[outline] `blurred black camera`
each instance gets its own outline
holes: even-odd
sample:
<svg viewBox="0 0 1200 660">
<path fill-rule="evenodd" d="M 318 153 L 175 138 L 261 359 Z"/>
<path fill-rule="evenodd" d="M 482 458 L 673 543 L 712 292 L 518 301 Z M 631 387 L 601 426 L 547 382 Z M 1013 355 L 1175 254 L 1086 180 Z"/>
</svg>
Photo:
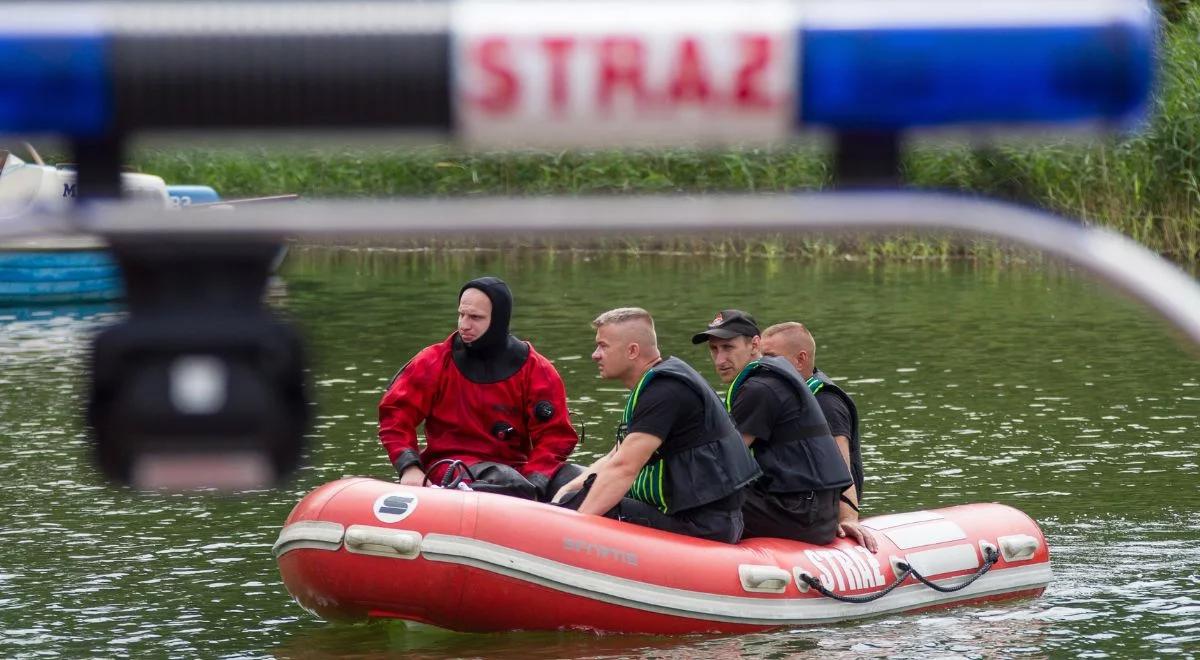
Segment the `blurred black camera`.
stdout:
<svg viewBox="0 0 1200 660">
<path fill-rule="evenodd" d="M 110 239 L 111 247 L 124 275 L 129 318 L 100 332 L 93 344 L 88 424 L 93 429 L 97 462 L 108 478 L 140 488 L 174 490 L 201 487 L 238 490 L 271 486 L 297 468 L 310 419 L 301 340 L 296 332 L 264 306 L 267 282 L 282 245 L 275 241 L 200 235 L 174 234 Z"/>
</svg>

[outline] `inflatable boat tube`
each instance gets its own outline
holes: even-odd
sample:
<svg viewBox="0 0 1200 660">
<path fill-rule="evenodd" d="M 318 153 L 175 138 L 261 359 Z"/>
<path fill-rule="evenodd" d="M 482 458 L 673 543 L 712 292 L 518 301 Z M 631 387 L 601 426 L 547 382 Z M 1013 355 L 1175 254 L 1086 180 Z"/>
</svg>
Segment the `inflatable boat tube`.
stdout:
<svg viewBox="0 0 1200 660">
<path fill-rule="evenodd" d="M 399 618 L 460 631 L 569 630 L 659 634 L 752 632 L 782 626 L 816 624 L 958 604 L 1040 595 L 1051 577 L 1048 549 L 1038 525 L 1021 511 L 1000 504 L 974 504 L 868 518 L 862 523 L 876 532 L 880 547 L 876 555 L 845 539 L 825 547 L 764 537 L 730 545 L 677 535 L 501 495 L 405 486 L 373 479 L 349 478 L 323 485 L 297 503 L 273 547 L 285 586 L 302 607 L 326 619 Z"/>
</svg>

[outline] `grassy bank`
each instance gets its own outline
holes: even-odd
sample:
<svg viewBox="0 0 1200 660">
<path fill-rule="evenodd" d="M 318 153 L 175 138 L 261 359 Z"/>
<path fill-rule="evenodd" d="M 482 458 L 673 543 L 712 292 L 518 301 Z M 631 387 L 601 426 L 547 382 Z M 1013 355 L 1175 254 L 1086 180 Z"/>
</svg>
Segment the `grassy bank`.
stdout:
<svg viewBox="0 0 1200 660">
<path fill-rule="evenodd" d="M 499 194 L 508 195 L 724 191 L 777 192 L 830 185 L 828 155 L 807 147 L 719 152 L 462 154 L 445 148 L 424 147 L 409 149 L 370 148 L 309 150 L 146 150 L 135 155 L 136 166 L 175 182 L 210 183 L 228 197 L 293 192 L 312 197 Z M 1200 263 L 1200 8 L 1173 7 L 1172 22 L 1165 31 L 1160 80 L 1153 119 L 1140 135 L 1095 141 L 1004 145 L 982 148 L 930 146 L 910 150 L 904 164 L 905 180 L 916 186 L 965 190 L 1032 203 L 1116 229 L 1180 263 Z M 734 236 L 714 240 L 670 239 L 632 242 L 614 239 L 600 246 L 739 254 L 852 254 L 867 257 L 914 258 L 999 255 L 994 245 L 945 239 L 918 239 L 901 236 L 880 239 L 815 241 L 783 236 L 748 241 Z"/>
</svg>

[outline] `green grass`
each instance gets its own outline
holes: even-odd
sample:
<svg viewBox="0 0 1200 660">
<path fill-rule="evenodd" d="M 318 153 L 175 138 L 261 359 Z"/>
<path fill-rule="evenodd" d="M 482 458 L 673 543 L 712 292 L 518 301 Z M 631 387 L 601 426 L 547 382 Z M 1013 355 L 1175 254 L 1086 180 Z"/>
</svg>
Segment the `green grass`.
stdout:
<svg viewBox="0 0 1200 660">
<path fill-rule="evenodd" d="M 776 192 L 827 187 L 831 181 L 829 156 L 812 148 L 791 147 L 768 149 L 735 149 L 722 152 L 680 151 L 654 152 L 464 153 L 443 147 L 393 148 L 295 149 L 145 150 L 134 155 L 135 166 L 173 181 L 214 185 L 226 198 L 294 192 L 309 197 L 629 194 L 634 193 Z M 1159 83 L 1151 122 L 1135 135 L 1087 141 L 1016 142 L 977 148 L 961 146 L 921 146 L 907 153 L 903 167 L 904 179 L 912 186 L 971 191 L 1035 204 L 1117 230 L 1179 263 L 1200 263 L 1200 8 L 1173 1 L 1163 7 L 1173 22 L 1164 30 Z M 727 237 L 610 238 L 570 244 L 548 242 L 540 247 L 697 252 L 727 256 L 847 256 L 876 259 L 1006 258 L 1009 253 L 992 244 L 945 238 L 886 237 L 814 240 L 797 236 Z"/>
</svg>

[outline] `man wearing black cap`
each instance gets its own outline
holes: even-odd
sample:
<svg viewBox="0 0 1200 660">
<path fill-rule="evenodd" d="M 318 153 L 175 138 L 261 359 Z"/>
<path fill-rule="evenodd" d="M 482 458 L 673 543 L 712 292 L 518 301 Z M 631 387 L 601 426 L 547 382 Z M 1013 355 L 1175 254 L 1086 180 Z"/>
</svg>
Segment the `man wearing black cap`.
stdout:
<svg viewBox="0 0 1200 660">
<path fill-rule="evenodd" d="M 839 534 L 839 508 L 841 493 L 854 482 L 814 396 L 794 366 L 784 358 L 760 355 L 760 332 L 754 318 L 741 310 L 722 310 L 704 331 L 692 337 L 693 344 L 708 343 L 711 358 L 722 382 L 729 385 L 724 404 L 763 471 L 763 477 L 748 488 L 743 511 L 746 538 L 766 536 L 798 540 L 816 544 L 830 544 Z M 868 532 L 855 524 L 847 532 L 873 551 L 875 542 Z"/>
<path fill-rule="evenodd" d="M 564 463 L 579 440 L 568 417 L 564 384 L 551 363 L 526 343 L 508 333 L 513 302 L 509 287 L 497 277 L 482 277 L 466 283 L 459 292 L 458 329 L 444 341 L 422 349 L 395 377 L 379 404 L 379 437 L 404 485 L 421 485 L 426 476 L 437 485 L 452 461 L 460 461 L 470 467 L 476 489 L 498 491 L 533 499 L 545 499 L 582 470 Z M 427 447 L 418 454 L 416 428 L 424 421 Z"/>
</svg>

